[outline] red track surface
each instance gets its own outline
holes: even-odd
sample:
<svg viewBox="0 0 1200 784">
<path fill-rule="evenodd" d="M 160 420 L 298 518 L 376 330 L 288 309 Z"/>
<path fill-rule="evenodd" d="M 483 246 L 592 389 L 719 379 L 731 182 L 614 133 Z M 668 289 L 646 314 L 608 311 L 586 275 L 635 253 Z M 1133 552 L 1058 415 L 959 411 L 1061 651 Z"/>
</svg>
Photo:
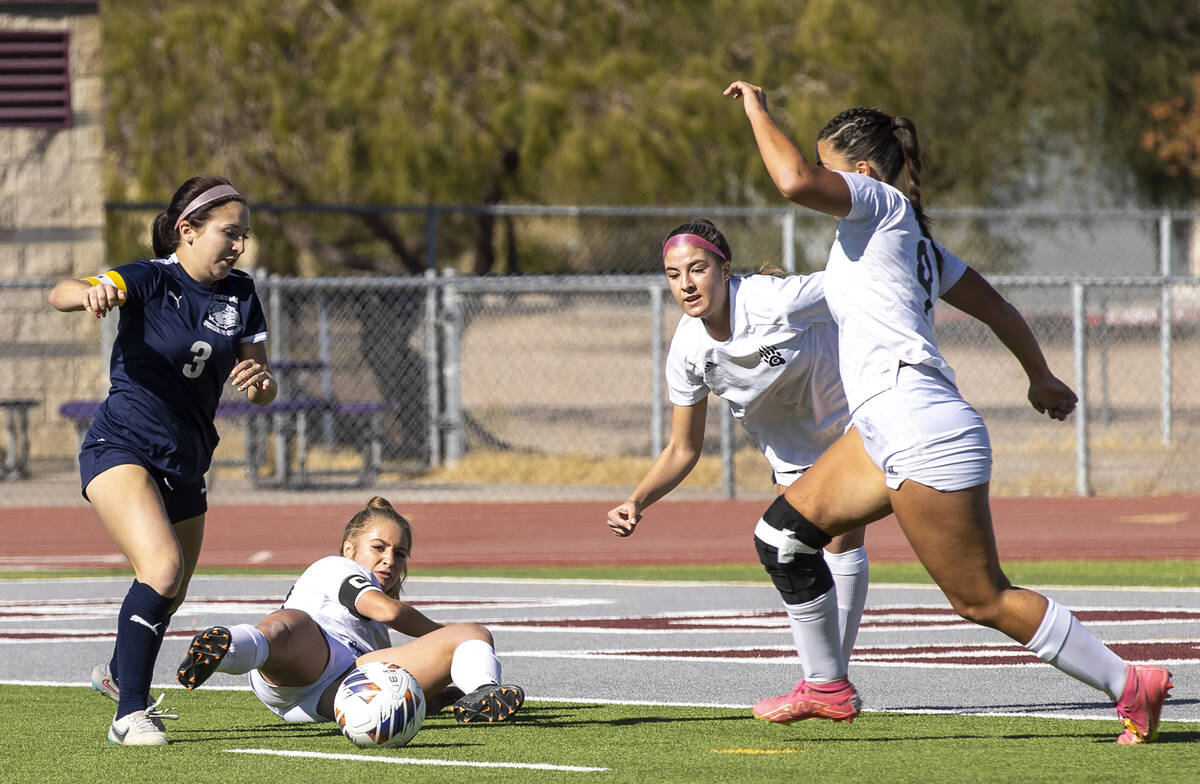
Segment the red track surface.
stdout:
<svg viewBox="0 0 1200 784">
<path fill-rule="evenodd" d="M 604 522 L 610 503 L 418 503 L 398 505 L 414 526 L 413 567 L 472 565 L 580 565 L 756 562 L 751 530 L 766 504 L 757 501 L 661 502 L 652 507 L 633 536 L 623 540 L 610 534 Z M 1200 496 L 1140 498 L 993 499 L 992 508 L 1001 559 L 1081 559 L 1114 560 L 1165 558 L 1200 559 Z M 350 504 L 221 506 L 210 509 L 201 566 L 258 564 L 270 568 L 302 569 L 319 556 L 336 552 L 344 524 L 359 507 Z M 71 556 L 63 566 L 79 567 L 75 557 L 118 553 L 89 507 L 0 509 L 0 542 L 5 560 L 28 558 L 40 565 L 52 565 L 55 556 Z M 869 527 L 866 543 L 872 560 L 879 563 L 915 560 L 893 517 Z"/>
</svg>

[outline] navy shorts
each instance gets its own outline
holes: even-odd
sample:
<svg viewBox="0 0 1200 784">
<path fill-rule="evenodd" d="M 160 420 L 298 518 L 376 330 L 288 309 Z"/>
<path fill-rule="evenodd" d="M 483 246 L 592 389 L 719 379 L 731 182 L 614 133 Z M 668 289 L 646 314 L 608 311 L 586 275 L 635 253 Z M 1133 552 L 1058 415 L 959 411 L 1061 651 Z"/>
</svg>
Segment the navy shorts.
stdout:
<svg viewBox="0 0 1200 784">
<path fill-rule="evenodd" d="M 104 441 L 87 441 L 79 454 L 82 495 L 87 498 L 86 488 L 92 480 L 102 472 L 119 465 L 138 465 L 145 469 L 158 488 L 170 523 L 174 524 L 204 514 L 207 509 L 206 487 L 202 477 L 200 481 L 187 482 L 167 475 L 153 466 L 137 451 L 125 446 Z"/>
</svg>

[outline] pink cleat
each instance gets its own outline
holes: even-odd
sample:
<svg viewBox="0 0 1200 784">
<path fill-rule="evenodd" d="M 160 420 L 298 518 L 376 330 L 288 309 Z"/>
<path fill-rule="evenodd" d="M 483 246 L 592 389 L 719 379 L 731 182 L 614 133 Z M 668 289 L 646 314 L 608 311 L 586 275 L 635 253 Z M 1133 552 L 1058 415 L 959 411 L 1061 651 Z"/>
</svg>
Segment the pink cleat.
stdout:
<svg viewBox="0 0 1200 784">
<path fill-rule="evenodd" d="M 1170 672 L 1163 667 L 1155 665 L 1129 665 L 1126 685 L 1120 699 L 1115 706 L 1117 714 L 1123 721 L 1126 729 L 1116 742 L 1121 745 L 1139 744 L 1153 741 L 1157 735 L 1160 715 L 1163 704 L 1173 685 Z"/>
<path fill-rule="evenodd" d="M 829 683 L 815 684 L 802 680 L 790 694 L 760 701 L 751 708 L 754 717 L 771 722 L 789 724 L 799 720 L 824 718 L 838 722 L 843 721 L 852 722 L 861 710 L 861 700 L 852 684 L 845 677 Z"/>
</svg>

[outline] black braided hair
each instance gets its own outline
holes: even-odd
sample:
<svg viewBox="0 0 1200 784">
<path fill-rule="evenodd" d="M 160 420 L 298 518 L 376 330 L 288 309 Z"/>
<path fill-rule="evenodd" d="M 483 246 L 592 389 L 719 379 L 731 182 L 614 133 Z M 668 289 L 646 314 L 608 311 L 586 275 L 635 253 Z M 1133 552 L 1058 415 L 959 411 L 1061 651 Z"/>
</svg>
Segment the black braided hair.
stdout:
<svg viewBox="0 0 1200 784">
<path fill-rule="evenodd" d="M 913 120 L 900 116 L 894 117 L 878 109 L 865 107 L 854 107 L 835 116 L 818 134 L 818 140 L 828 140 L 834 150 L 845 155 L 852 161 L 865 160 L 873 164 L 887 184 L 894 184 L 902 169 L 906 176 L 905 194 L 912 204 L 922 234 L 932 240 L 929 228 L 930 222 L 924 211 L 921 195 L 920 175 L 922 167 L 917 132 Z"/>
</svg>

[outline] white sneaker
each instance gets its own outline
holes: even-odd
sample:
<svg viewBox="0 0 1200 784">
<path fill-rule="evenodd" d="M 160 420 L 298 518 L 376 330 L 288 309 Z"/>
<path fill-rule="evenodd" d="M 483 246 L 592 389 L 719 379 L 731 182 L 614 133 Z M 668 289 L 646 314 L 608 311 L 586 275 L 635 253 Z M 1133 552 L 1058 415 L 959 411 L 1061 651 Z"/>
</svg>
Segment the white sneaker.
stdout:
<svg viewBox="0 0 1200 784">
<path fill-rule="evenodd" d="M 119 689 L 110 671 L 108 661 L 94 666 L 92 673 L 92 686 L 94 690 L 99 692 L 104 696 L 116 702 L 119 702 Z"/>
<path fill-rule="evenodd" d="M 135 711 L 120 718 L 114 718 L 108 732 L 108 740 L 112 743 L 120 745 L 169 745 L 162 719 L 178 719 L 177 715 L 157 710 L 165 696 L 164 692 L 153 705 L 143 710 Z"/>
</svg>

